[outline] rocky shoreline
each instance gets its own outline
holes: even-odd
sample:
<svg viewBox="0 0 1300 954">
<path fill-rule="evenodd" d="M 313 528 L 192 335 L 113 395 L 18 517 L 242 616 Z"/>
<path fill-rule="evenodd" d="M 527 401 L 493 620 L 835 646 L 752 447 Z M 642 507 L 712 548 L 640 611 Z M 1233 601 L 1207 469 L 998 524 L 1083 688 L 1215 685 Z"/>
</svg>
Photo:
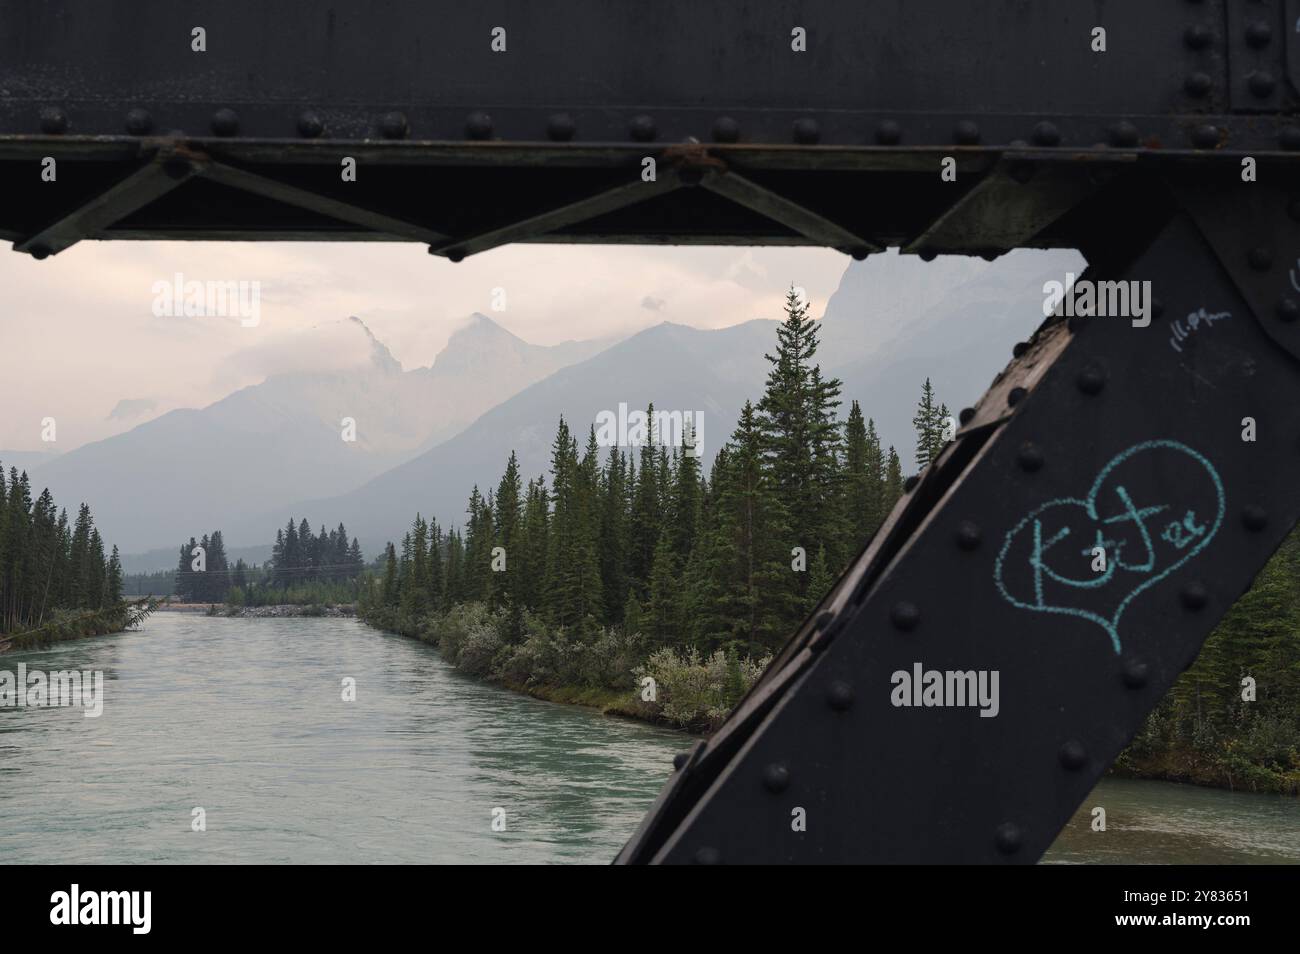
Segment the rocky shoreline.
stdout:
<svg viewBox="0 0 1300 954">
<path fill-rule="evenodd" d="M 159 606 L 158 612 L 190 612 L 232 618 L 279 618 L 302 617 L 347 618 L 356 616 L 356 604 L 320 605 L 275 605 L 251 607 L 232 607 L 221 604 L 191 603 L 172 603 Z"/>
</svg>

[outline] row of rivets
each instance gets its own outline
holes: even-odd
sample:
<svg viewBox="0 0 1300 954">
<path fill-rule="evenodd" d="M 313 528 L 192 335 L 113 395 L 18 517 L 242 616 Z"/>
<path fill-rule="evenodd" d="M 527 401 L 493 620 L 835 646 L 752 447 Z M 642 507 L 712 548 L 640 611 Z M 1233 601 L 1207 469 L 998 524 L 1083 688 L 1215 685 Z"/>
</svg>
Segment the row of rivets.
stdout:
<svg viewBox="0 0 1300 954">
<path fill-rule="evenodd" d="M 1107 143 L 1118 148 L 1135 148 L 1140 137 L 1136 126 L 1127 120 L 1114 123 L 1107 132 Z M 394 111 L 379 117 L 379 133 L 386 139 L 404 139 L 409 133 L 409 123 L 404 113 Z M 56 107 L 46 107 L 39 112 L 40 130 L 49 136 L 67 133 L 69 123 L 65 111 Z M 569 113 L 558 113 L 548 118 L 547 135 L 552 141 L 565 142 L 576 136 L 576 123 Z M 222 107 L 213 114 L 209 127 L 215 135 L 226 137 L 238 135 L 239 115 L 232 109 Z M 816 145 L 822 137 L 817 120 L 805 117 L 795 121 L 791 130 L 794 141 L 803 145 Z M 657 126 L 652 117 L 642 114 L 632 118 L 628 127 L 629 138 L 638 142 L 651 142 L 657 137 Z M 467 138 L 481 140 L 490 138 L 494 128 L 490 115 L 477 110 L 468 117 L 465 128 Z M 715 121 L 712 132 L 715 142 L 728 144 L 740 141 L 740 126 L 734 118 L 724 115 Z M 148 135 L 155 125 L 147 109 L 135 108 L 127 112 L 125 130 L 132 135 Z M 978 123 L 963 119 L 954 126 L 951 139 L 957 145 L 977 145 L 982 141 Z M 1035 145 L 1049 147 L 1061 145 L 1061 135 L 1055 124 L 1043 120 L 1035 126 L 1030 138 Z M 1213 124 L 1202 124 L 1191 129 L 1190 138 L 1197 148 L 1213 148 L 1220 143 L 1221 131 Z M 324 125 L 318 113 L 308 110 L 299 115 L 296 125 L 299 136 L 315 139 L 324 133 Z M 902 127 L 895 120 L 883 120 L 875 128 L 875 141 L 881 145 L 898 145 L 902 139 Z M 1250 79 L 1250 89 L 1259 97 L 1271 96 L 1277 81 L 1267 72 L 1255 72 Z M 1193 73 L 1186 79 L 1185 88 L 1193 96 L 1202 97 L 1210 91 L 1212 80 L 1206 73 Z M 1300 127 L 1284 126 L 1278 132 L 1279 142 L 1286 150 L 1300 150 Z"/>
</svg>

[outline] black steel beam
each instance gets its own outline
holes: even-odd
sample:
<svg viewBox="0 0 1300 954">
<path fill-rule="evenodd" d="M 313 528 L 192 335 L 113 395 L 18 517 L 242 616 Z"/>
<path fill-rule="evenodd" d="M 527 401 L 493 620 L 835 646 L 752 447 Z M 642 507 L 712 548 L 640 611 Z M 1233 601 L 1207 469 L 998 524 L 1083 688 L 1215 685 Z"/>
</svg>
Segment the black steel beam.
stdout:
<svg viewBox="0 0 1300 954">
<path fill-rule="evenodd" d="M 103 192 L 73 208 L 62 212 L 59 218 L 37 232 L 14 242 L 14 251 L 30 253 L 39 260 L 57 253 L 85 238 L 92 237 L 134 212 L 175 189 L 197 173 L 202 163 L 192 158 L 164 150 Z M 42 194 L 57 194 L 58 178 L 41 189 Z M 71 170 L 65 168 L 62 173 L 65 180 L 70 176 Z"/>
<path fill-rule="evenodd" d="M 840 225 L 822 213 L 811 209 L 760 185 L 751 179 L 732 171 L 726 171 L 711 177 L 703 183 L 704 187 L 775 221 L 808 238 L 813 244 L 838 248 L 861 258 L 870 252 L 881 250 L 879 246 Z"/>
<path fill-rule="evenodd" d="M 429 230 L 464 238 L 467 253 L 504 241 L 803 243 L 990 254 L 1026 241 L 1081 246 L 1094 237 L 1057 229 L 1063 203 L 1080 197 L 1049 174 L 1016 187 L 997 178 L 954 209 L 935 205 L 940 161 L 955 158 L 961 173 L 951 200 L 967 195 L 965 180 L 1017 155 L 1018 169 L 1127 160 L 1201 163 L 1223 176 L 1242 158 L 1300 158 L 1300 46 L 1292 2 L 1225 0 L 1197 3 L 984 0 L 883 5 L 831 2 L 804 10 L 712 0 L 667 0 L 645 9 L 611 9 L 600 0 L 556 0 L 542 17 L 526 0 L 497 0 L 488 8 L 407 0 L 262 3 L 234 0 L 141 6 L 125 24 L 117 7 L 42 0 L 0 0 L 0 180 L 21 182 L 27 163 L 47 155 L 85 161 L 126 178 L 142 149 L 189 148 L 282 185 L 356 206 L 360 232 L 324 213 L 313 228 L 289 201 L 242 207 L 244 219 L 210 230 L 202 203 L 171 203 L 113 229 L 114 237 L 218 235 L 233 239 L 369 232 L 371 210 L 416 227 L 380 231 L 425 242 Z M 700 145 L 709 159 L 739 171 L 760 190 L 722 177 L 713 188 L 768 214 L 770 223 L 663 213 L 654 201 L 578 219 L 556 213 L 550 199 L 574 195 L 566 175 L 580 169 L 594 186 L 649 156 L 666 162 L 682 144 Z M 416 169 L 460 202 L 485 196 L 483 172 L 554 173 L 528 197 L 471 205 L 479 214 L 442 223 L 406 214 L 410 185 L 381 182 L 397 169 Z M 0 233 L 32 234 L 50 220 L 46 194 L 10 187 L 0 204 Z M 375 188 L 363 199 L 321 191 L 316 170 L 351 155 Z M 843 201 L 862 192 L 878 198 L 873 209 Z M 803 172 L 798 190 L 768 178 Z M 195 51 L 192 32 L 204 29 L 204 50 Z M 321 211 L 318 199 L 282 191 Z"/>
<path fill-rule="evenodd" d="M 565 227 L 588 221 L 631 205 L 648 201 L 681 188 L 683 184 L 679 171 L 672 168 L 657 169 L 655 178 L 650 181 L 643 180 L 640 167 L 627 171 L 621 181 L 583 196 L 472 235 L 437 243 L 429 252 L 459 260 L 467 256 L 517 241 L 535 241 Z"/>
<path fill-rule="evenodd" d="M 206 162 L 202 173 L 205 178 L 224 185 L 303 209 L 374 232 L 379 240 L 405 240 L 429 243 L 442 242 L 447 238 L 443 233 L 420 224 L 367 208 L 350 201 L 345 201 L 219 162 Z"/>
</svg>

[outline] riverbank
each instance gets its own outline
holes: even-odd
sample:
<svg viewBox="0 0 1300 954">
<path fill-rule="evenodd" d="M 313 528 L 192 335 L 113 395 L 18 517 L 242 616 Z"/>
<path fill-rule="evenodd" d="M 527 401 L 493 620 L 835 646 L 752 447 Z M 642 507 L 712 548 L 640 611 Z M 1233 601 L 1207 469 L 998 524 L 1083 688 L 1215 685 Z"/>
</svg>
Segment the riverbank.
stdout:
<svg viewBox="0 0 1300 954">
<path fill-rule="evenodd" d="M 718 651 L 706 657 L 691 649 L 680 655 L 670 648 L 652 649 L 641 636 L 603 629 L 580 636 L 554 630 L 530 614 L 513 620 L 506 611 L 492 609 L 480 603 L 458 604 L 446 613 L 413 617 L 388 607 L 363 607 L 358 618 L 373 628 L 433 645 L 448 664 L 468 675 L 538 699 L 590 708 L 607 714 L 698 734 L 714 731 L 767 667 L 767 659 L 755 660 Z"/>
<path fill-rule="evenodd" d="M 1279 771 L 1251 763 L 1240 766 L 1235 772 L 1220 759 L 1210 758 L 1189 746 L 1183 746 L 1151 754 L 1134 754 L 1131 748 L 1122 753 L 1108 773 L 1119 778 L 1167 782 L 1233 791 L 1300 797 L 1300 771 Z"/>
<path fill-rule="evenodd" d="M 160 606 L 159 611 L 196 613 L 233 618 L 285 618 L 298 617 L 351 618 L 357 615 L 356 604 L 284 604 L 264 606 L 233 606 L 215 603 L 169 603 Z"/>
<path fill-rule="evenodd" d="M 44 648 L 59 643 L 113 634 L 132 628 L 140 623 L 157 609 L 157 603 L 146 598 L 96 610 L 60 611 L 39 626 L 19 632 L 0 635 L 0 653 Z"/>
</svg>

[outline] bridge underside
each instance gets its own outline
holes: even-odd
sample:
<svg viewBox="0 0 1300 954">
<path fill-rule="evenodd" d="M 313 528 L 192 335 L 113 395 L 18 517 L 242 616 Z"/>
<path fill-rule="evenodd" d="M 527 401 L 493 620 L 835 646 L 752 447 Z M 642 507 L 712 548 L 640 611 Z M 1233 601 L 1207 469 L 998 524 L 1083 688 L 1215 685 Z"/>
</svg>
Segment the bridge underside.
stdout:
<svg viewBox="0 0 1300 954">
<path fill-rule="evenodd" d="M 1205 176 L 1235 175 L 1238 159 L 1299 156 L 1300 0 L 1079 4 L 1070 0 L 826 4 L 807 11 L 707 0 L 614 10 L 600 0 L 565 0 L 546 9 L 517 0 L 476 5 L 398 2 L 190 3 L 179 9 L 4 0 L 0 20 L 0 236 L 41 258 L 83 239 L 406 240 L 454 259 L 512 242 L 815 245 L 860 256 L 890 245 L 919 253 L 997 254 L 1024 245 L 1086 248 L 1117 223 L 1088 213 L 1098 192 L 1129 175 L 1191 163 Z M 49 156 L 59 164 L 56 182 L 40 180 L 38 163 Z M 355 181 L 342 181 L 343 159 L 356 162 Z"/>
</svg>

